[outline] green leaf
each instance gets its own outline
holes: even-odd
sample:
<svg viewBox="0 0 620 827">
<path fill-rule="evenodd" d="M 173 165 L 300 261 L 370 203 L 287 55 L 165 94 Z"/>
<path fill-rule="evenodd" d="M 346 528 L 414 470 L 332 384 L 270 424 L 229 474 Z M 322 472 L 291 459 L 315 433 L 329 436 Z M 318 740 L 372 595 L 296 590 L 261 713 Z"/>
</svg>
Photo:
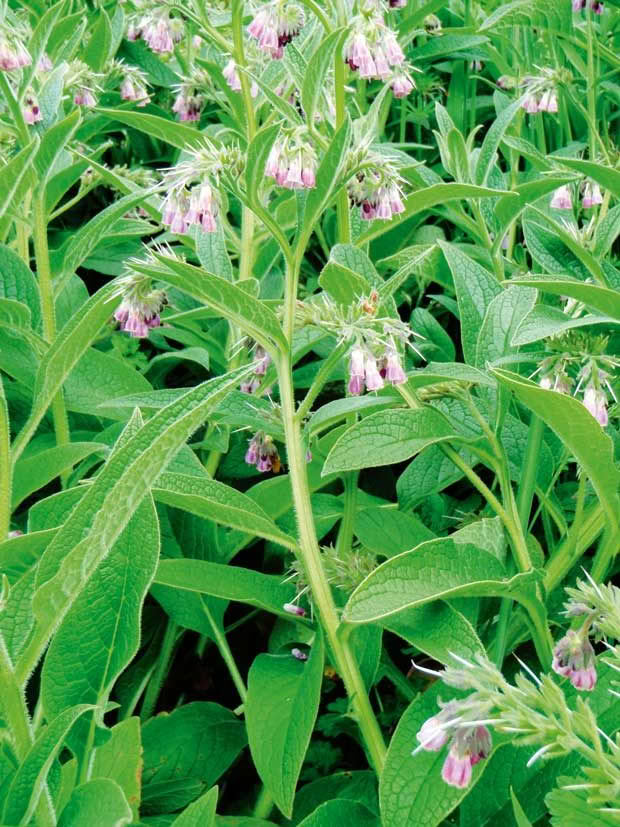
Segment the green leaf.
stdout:
<svg viewBox="0 0 620 827">
<path fill-rule="evenodd" d="M 564 276 L 531 275 L 514 279 L 510 283 L 534 287 L 544 292 L 548 292 L 556 295 L 574 298 L 588 306 L 593 308 L 620 321 L 620 292 L 599 285 L 589 284 Z"/>
<path fill-rule="evenodd" d="M 324 663 L 323 640 L 317 635 L 312 646 L 308 661 L 302 662 L 291 656 L 258 655 L 251 666 L 248 678 L 248 695 L 245 705 L 245 716 L 251 753 L 256 768 L 263 782 L 284 815 L 289 819 L 292 814 L 295 790 L 318 712 Z"/>
<path fill-rule="evenodd" d="M 571 318 L 558 308 L 539 304 L 534 307 L 522 319 L 512 337 L 512 344 L 516 346 L 530 343 L 549 337 L 558 335 L 566 331 L 585 326 L 602 324 L 607 325 L 618 325 L 620 321 L 609 316 L 588 315 L 577 318 Z"/>
<path fill-rule="evenodd" d="M 214 784 L 233 762 L 247 742 L 243 723 L 230 711 L 215 703 L 195 702 L 180 706 L 169 714 L 156 716 L 148 721 L 142 729 L 144 764 L 142 779 L 142 813 L 168 812 L 180 809 Z"/>
<path fill-rule="evenodd" d="M 14 467 L 12 497 L 12 508 L 16 509 L 27 497 L 47 484 L 64 472 L 95 452 L 107 452 L 107 446 L 96 442 L 75 442 L 56 446 L 20 457 Z"/>
<path fill-rule="evenodd" d="M 283 610 L 283 605 L 292 601 L 295 595 L 295 589 L 293 584 L 283 582 L 282 576 L 263 574 L 254 570 L 202 560 L 184 558 L 161 560 L 155 575 L 154 583 L 185 591 L 207 594 L 216 597 L 246 603 L 284 617 L 290 620 L 292 616 Z"/>
<path fill-rule="evenodd" d="M 29 308 L 32 316 L 32 325 L 34 329 L 38 329 L 41 321 L 39 294 L 36 280 L 31 271 L 17 254 L 4 244 L 0 244 L 0 297 L 21 302 Z"/>
<path fill-rule="evenodd" d="M 458 248 L 446 242 L 438 241 L 440 245 L 453 276 L 458 302 L 461 326 L 461 338 L 465 360 L 470 364 L 475 364 L 478 334 L 491 301 L 502 292 L 502 288 L 492 274 Z"/>
<path fill-rule="evenodd" d="M 338 29 L 329 33 L 322 41 L 309 59 L 304 78 L 303 87 L 301 91 L 301 101 L 307 124 L 314 124 L 316 110 L 325 88 L 325 82 L 327 73 L 337 49 L 341 48 L 347 29 Z"/>
<path fill-rule="evenodd" d="M 82 704 L 66 710 L 54 719 L 42 730 L 13 777 L 5 799 L 3 817 L 3 824 L 28 824 L 33 815 L 39 799 L 45 788 L 47 777 L 53 762 L 63 746 L 63 742 L 74 723 L 84 713 L 94 708 L 90 705 Z"/>
<path fill-rule="evenodd" d="M 338 824 L 356 825 L 354 827 L 381 827 L 378 817 L 359 802 L 342 798 L 326 802 L 320 806 L 312 813 L 299 823 L 299 827 L 332 827 Z"/>
<path fill-rule="evenodd" d="M 532 827 L 531 823 L 527 817 L 512 788 L 510 791 L 515 819 L 517 823 L 517 827 Z"/>
<path fill-rule="evenodd" d="M 101 72 L 110 57 L 110 51 L 112 43 L 112 32 L 109 17 L 103 7 L 98 14 L 87 45 L 83 52 L 83 61 L 95 72 Z"/>
<path fill-rule="evenodd" d="M 458 32 L 460 33 L 448 33 L 444 34 L 440 37 L 434 37 L 430 39 L 422 46 L 416 49 L 416 62 L 427 60 L 431 60 L 441 55 L 452 54 L 460 50 L 469 50 L 475 47 L 483 46 L 489 42 L 487 37 L 480 35 L 474 35 Z"/>
<path fill-rule="evenodd" d="M 482 186 L 486 185 L 492 169 L 496 161 L 496 154 L 505 132 L 520 109 L 527 95 L 523 95 L 502 110 L 488 129 L 485 135 L 476 164 L 474 179 L 476 184 Z"/>
<path fill-rule="evenodd" d="M 425 526 L 417 516 L 381 506 L 375 506 L 358 511 L 355 516 L 354 533 L 363 546 L 381 556 L 391 557 L 414 547 L 427 540 L 435 538 L 433 532 Z"/>
<path fill-rule="evenodd" d="M 515 220 L 525 208 L 529 206 L 545 195 L 549 194 L 559 187 L 567 184 L 574 180 L 570 177 L 548 176 L 540 179 L 518 184 L 516 198 L 512 195 L 499 198 L 494 208 L 494 212 L 502 226 L 497 236 L 502 239 L 511 222 Z"/>
<path fill-rule="evenodd" d="M 73 136 L 79 124 L 81 116 L 79 108 L 76 108 L 63 120 L 49 128 L 42 137 L 38 150 L 33 161 L 34 170 L 37 180 L 36 185 L 38 189 L 45 186 L 53 166 L 68 142 Z"/>
<path fill-rule="evenodd" d="M 195 234 L 196 251 L 201 265 L 205 270 L 229 281 L 233 281 L 233 268 L 227 250 L 222 224 L 218 222 L 216 232 L 203 232 L 197 227 Z"/>
<path fill-rule="evenodd" d="M 605 512 L 612 531 L 619 531 L 620 499 L 618 493 L 620 482 L 620 473 L 615 465 L 612 440 L 580 401 L 573 397 L 550 390 L 546 390 L 531 381 L 505 370 L 493 369 L 493 373 L 502 384 L 514 392 L 518 400 L 540 417 L 558 436 L 575 457 L 592 483 Z"/>
<path fill-rule="evenodd" d="M 257 300 L 236 285 L 201 269 L 167 256 L 154 254 L 161 267 L 134 265 L 134 269 L 147 274 L 154 274 L 196 299 L 213 308 L 223 316 L 229 319 L 271 351 L 276 349 L 287 350 L 288 344 L 276 315 L 264 302 Z"/>
<path fill-rule="evenodd" d="M 22 449 L 41 421 L 53 399 L 82 355 L 97 336 L 101 328 L 111 316 L 120 300 L 120 297 L 114 298 L 115 285 L 113 283 L 104 286 L 85 303 L 78 314 L 74 315 L 61 330 L 41 360 L 35 380 L 33 408 L 16 441 Z"/>
<path fill-rule="evenodd" d="M 516 197 L 515 193 L 460 183 L 438 183 L 411 193 L 405 200 L 405 211 L 392 218 L 390 222 L 378 220 L 373 221 L 370 227 L 356 239 L 356 244 L 360 246 L 389 231 L 393 230 L 401 223 L 416 214 L 430 208 L 450 201 L 466 199 L 504 196 L 509 197 Z"/>
<path fill-rule="evenodd" d="M 620 198 L 620 171 L 598 163 L 577 159 L 560 157 L 555 156 L 548 156 L 553 162 L 576 171 L 596 181 L 604 188 L 610 190 L 616 198 Z"/>
<path fill-rule="evenodd" d="M 562 275 L 568 273 L 575 278 L 585 281 L 589 276 L 589 271 L 574 253 L 567 246 L 557 231 L 556 227 L 552 230 L 542 226 L 528 218 L 527 213 L 522 223 L 524 235 L 527 248 L 535 262 L 544 270 L 555 275 Z"/>
<path fill-rule="evenodd" d="M 488 363 L 492 363 L 514 351 L 514 335 L 521 321 L 533 309 L 537 295 L 536 290 L 526 287 L 513 286 L 501 292 L 489 303 L 478 337 L 476 349 L 476 365 L 480 368 L 484 368 Z"/>
<path fill-rule="evenodd" d="M 532 571 L 506 579 L 505 569 L 495 556 L 470 543 L 459 543 L 450 537 L 427 541 L 411 551 L 405 552 L 384 562 L 368 576 L 352 594 L 343 612 L 343 619 L 350 623 L 367 623 L 381 620 L 406 608 L 421 606 L 435 600 L 466 596 L 508 596 L 520 601 L 540 578 L 538 572 Z"/>
<path fill-rule="evenodd" d="M 601 258 L 608 253 L 620 233 L 620 203 L 609 211 L 596 225 L 594 236 L 593 253 L 596 257 Z"/>
<path fill-rule="evenodd" d="M 180 149 L 194 150 L 204 143 L 204 136 L 198 130 L 175 121 L 166 119 L 159 116 L 146 113 L 138 113 L 130 110 L 99 108 L 95 110 L 100 114 L 152 136 Z"/>
<path fill-rule="evenodd" d="M 212 379 L 190 390 L 179 399 L 157 413 L 109 459 L 43 555 L 39 566 L 38 589 L 34 599 L 35 612 L 43 628 L 49 633 L 59 624 L 90 578 L 107 555 L 157 476 L 177 453 L 181 445 L 203 422 L 210 411 L 248 372 L 246 367 Z"/>
<path fill-rule="evenodd" d="M 157 500 L 173 507 L 182 509 L 202 518 L 214 521 L 242 531 L 252 533 L 294 549 L 297 545 L 294 539 L 280 530 L 269 516 L 246 495 L 220 482 L 187 475 L 167 472 L 160 475 L 154 487 L 154 494 Z"/>
<path fill-rule="evenodd" d="M 303 123 L 303 119 L 295 107 L 291 105 L 283 95 L 279 95 L 272 89 L 270 84 L 266 82 L 259 76 L 246 69 L 238 67 L 247 74 L 248 78 L 258 86 L 276 112 L 283 116 L 290 126 L 298 126 Z"/>
<path fill-rule="evenodd" d="M 554 827 L 617 827 L 617 819 L 614 814 L 608 814 L 598 809 L 588 801 L 587 789 L 580 789 L 572 790 L 562 788 L 566 786 L 582 785 L 586 782 L 583 777 L 570 778 L 561 776 L 558 780 L 559 787 L 551 791 L 546 797 L 545 801 L 551 816 L 550 824 Z"/>
<path fill-rule="evenodd" d="M 109 739 L 95 750 L 92 763 L 91 778 L 106 778 L 116 782 L 122 790 L 128 803 L 132 810 L 133 820 L 137 822 L 140 800 L 140 780 L 142 765 L 142 756 L 140 719 L 136 717 L 131 717 L 117 724 L 111 729 Z"/>
<path fill-rule="evenodd" d="M 7 211 L 11 214 L 19 209 L 22 195 L 22 182 L 27 182 L 28 178 L 27 174 L 39 145 L 39 138 L 35 136 L 31 143 L 22 149 L 2 167 L 2 175 L 0 179 L 0 220 Z"/>
<path fill-rule="evenodd" d="M 51 718 L 80 700 L 103 708 L 116 680 L 139 650 L 142 606 L 156 569 L 159 553 L 158 521 L 153 502 L 150 498 L 140 505 L 105 559 L 95 571 L 57 629 L 46 655 L 41 675 L 41 700 L 47 717 Z M 94 733 L 95 719 L 79 721 L 71 740 L 77 756 Z"/>
<path fill-rule="evenodd" d="M 218 788 L 214 787 L 206 793 L 199 799 L 188 806 L 172 823 L 173 827 L 213 827 L 216 823 L 215 819 L 218 794 Z"/>
<path fill-rule="evenodd" d="M 346 168 L 347 157 L 352 131 L 351 122 L 348 117 L 337 131 L 332 140 L 319 165 L 316 175 L 316 186 L 309 191 L 307 196 L 304 214 L 303 226 L 296 244 L 297 251 L 304 250 L 314 228 L 315 223 L 330 202 L 337 188 L 342 182 L 342 177 Z"/>
<path fill-rule="evenodd" d="M 58 827 L 83 827 L 88 824 L 100 827 L 122 827 L 132 822 L 132 812 L 119 785 L 114 780 L 99 778 L 90 780 L 74 789 L 68 802 L 61 814 L 58 823 Z"/>
<path fill-rule="evenodd" d="M 484 647 L 472 625 L 463 614 L 449 604 L 442 601 L 437 601 L 420 607 L 408 609 L 387 619 L 382 625 L 391 632 L 398 635 L 409 643 L 439 662 L 446 664 L 453 663 L 452 653 L 468 658 L 485 653 Z"/>
<path fill-rule="evenodd" d="M 367 395 L 358 397 L 350 397 L 332 400 L 313 413 L 305 428 L 311 438 L 345 418 L 350 414 L 376 411 L 385 408 L 393 408 L 404 404 L 399 397 Z"/>
<path fill-rule="evenodd" d="M 12 299 L 0 298 L 0 323 L 9 327 L 22 328 L 28 330 L 31 326 L 31 315 L 30 308 L 21 302 Z"/>
<path fill-rule="evenodd" d="M 433 408 L 426 407 L 415 410 L 388 410 L 369 415 L 346 430 L 333 446 L 324 464 L 323 475 L 343 471 L 355 470 L 368 467 L 376 467 L 403 461 L 411 457 L 429 445 L 442 441 L 459 438 L 459 436 L 441 413 Z"/>
<path fill-rule="evenodd" d="M 355 770 L 349 771 L 337 772 L 331 775 L 321 777 L 303 786 L 296 794 L 292 821 L 296 826 L 305 818 L 314 812 L 322 804 L 337 799 L 345 799 L 362 804 L 371 812 L 378 813 L 378 800 L 377 781 L 374 772 L 367 770 Z"/>
</svg>

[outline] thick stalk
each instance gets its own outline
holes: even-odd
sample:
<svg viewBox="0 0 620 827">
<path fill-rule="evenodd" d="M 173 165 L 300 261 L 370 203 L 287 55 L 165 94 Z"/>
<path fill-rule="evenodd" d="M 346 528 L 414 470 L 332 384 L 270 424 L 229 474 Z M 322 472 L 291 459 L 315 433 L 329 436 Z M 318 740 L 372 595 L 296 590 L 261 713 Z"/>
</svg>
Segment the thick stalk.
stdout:
<svg viewBox="0 0 620 827">
<path fill-rule="evenodd" d="M 337 668 L 341 675 L 374 768 L 380 774 L 384 764 L 386 750 L 384 741 L 369 700 L 357 662 L 347 642 L 338 635 L 340 624 L 330 587 L 322 567 L 321 555 L 315 530 L 300 427 L 295 415 L 295 406 L 290 356 L 281 355 L 278 360 L 278 371 L 283 420 L 288 455 L 289 473 L 298 525 L 300 552 L 315 608 L 325 631 Z"/>
<path fill-rule="evenodd" d="M 50 265 L 44 197 L 44 193 L 36 194 L 33 201 L 34 235 L 34 246 L 43 328 L 43 335 L 48 344 L 52 343 L 56 336 L 56 323 L 53 286 Z M 52 411 L 57 444 L 62 445 L 71 441 L 67 416 L 62 390 L 60 390 L 53 399 L 51 407 Z"/>
</svg>

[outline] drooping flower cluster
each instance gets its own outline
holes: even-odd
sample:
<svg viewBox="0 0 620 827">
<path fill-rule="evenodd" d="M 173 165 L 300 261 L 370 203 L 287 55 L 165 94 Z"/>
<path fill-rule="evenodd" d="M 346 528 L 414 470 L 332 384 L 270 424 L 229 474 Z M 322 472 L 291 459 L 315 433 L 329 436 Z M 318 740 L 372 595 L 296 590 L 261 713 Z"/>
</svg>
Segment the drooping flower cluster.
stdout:
<svg viewBox="0 0 620 827">
<path fill-rule="evenodd" d="M 123 78 L 120 87 L 121 100 L 135 102 L 138 107 L 145 107 L 150 101 L 150 97 L 147 90 L 148 82 L 145 73 L 133 66 L 122 66 Z"/>
<path fill-rule="evenodd" d="M 550 202 L 550 206 L 555 209 L 559 209 L 572 210 L 572 198 L 570 189 L 568 185 L 563 185 L 554 191 Z"/>
<path fill-rule="evenodd" d="M 386 380 L 393 385 L 405 383 L 407 377 L 402 367 L 400 355 L 392 343 L 379 358 L 367 347 L 357 343 L 350 352 L 348 390 L 351 395 L 360 395 L 364 390 L 373 391 L 379 390 L 384 387 Z"/>
<path fill-rule="evenodd" d="M 267 369 L 272 361 L 270 356 L 261 345 L 256 344 L 254 348 L 254 356 L 253 358 L 254 372 L 253 376 L 242 383 L 240 387 L 241 391 L 250 394 L 255 393 L 260 386 L 262 377 L 266 374 Z"/>
<path fill-rule="evenodd" d="M 281 470 L 281 461 L 275 444 L 272 437 L 259 430 L 252 438 L 249 443 L 245 456 L 245 462 L 256 467 L 259 472 L 264 473 L 270 471 L 277 473 Z"/>
<path fill-rule="evenodd" d="M 571 629 L 559 640 L 554 649 L 552 667 L 557 674 L 568 678 L 576 689 L 590 691 L 595 687 L 597 676 L 594 650 L 589 640 L 587 627 L 585 626 L 578 631 Z"/>
<path fill-rule="evenodd" d="M 391 163 L 380 157 L 375 153 L 369 152 L 359 170 L 348 183 L 348 192 L 351 203 L 360 207 L 361 216 L 363 220 L 381 219 L 390 220 L 393 215 L 402 213 L 405 209 L 402 196 L 402 180 L 395 168 Z"/>
<path fill-rule="evenodd" d="M 557 94 L 554 87 L 541 88 L 536 78 L 530 78 L 526 77 L 523 82 L 527 89 L 527 95 L 522 104 L 522 108 L 529 114 L 535 114 L 539 112 L 558 113 L 558 105 Z"/>
<path fill-rule="evenodd" d="M 289 0 L 274 0 L 262 6 L 248 26 L 248 34 L 256 40 L 261 50 L 268 54 L 274 59 L 281 59 L 284 53 L 284 49 L 299 33 L 304 23 L 304 13 L 302 8 Z"/>
<path fill-rule="evenodd" d="M 591 0 L 590 4 L 590 8 L 594 14 L 602 15 L 604 10 L 604 4 L 599 0 Z M 587 0 L 572 0 L 572 10 L 574 13 L 578 13 L 587 7 Z"/>
<path fill-rule="evenodd" d="M 224 78 L 231 89 L 236 92 L 241 92 L 242 90 L 241 80 L 238 68 L 234 58 L 230 58 L 222 72 Z M 252 79 L 250 87 L 250 93 L 253 98 L 256 98 L 259 92 L 259 88 L 256 82 Z"/>
<path fill-rule="evenodd" d="M 18 36 L 14 33 L 8 30 L 0 30 L 0 70 L 5 71 L 12 71 L 26 67 L 32 63 L 32 58 Z"/>
<path fill-rule="evenodd" d="M 386 80 L 390 78 L 395 67 L 402 67 L 405 58 L 394 33 L 384 22 L 382 16 L 375 13 L 370 16 L 360 15 L 353 21 L 351 33 L 344 46 L 344 57 L 352 71 L 359 72 L 360 78 Z"/>
<path fill-rule="evenodd" d="M 609 396 L 617 402 L 612 383 L 612 372 L 620 366 L 620 360 L 604 353 L 607 343 L 607 337 L 594 336 L 574 331 L 548 340 L 547 345 L 556 353 L 543 359 L 535 374 L 540 374 L 539 384 L 542 388 L 568 394 L 575 385 L 574 395 L 582 394 L 583 405 L 604 428 L 609 422 L 608 404 Z M 566 302 L 566 312 L 573 318 L 578 318 L 584 311 L 584 306 L 572 299 Z"/>
<path fill-rule="evenodd" d="M 164 178 L 168 193 L 162 205 L 162 223 L 170 227 L 171 231 L 179 234 L 186 233 L 191 226 L 196 226 L 207 232 L 213 232 L 217 229 L 216 218 L 220 209 L 220 196 L 217 188 L 221 173 L 225 170 L 234 175 L 240 171 L 241 157 L 236 147 L 218 149 L 205 137 L 201 146 L 188 153 L 189 159 L 166 171 Z"/>
<path fill-rule="evenodd" d="M 178 115 L 180 121 L 185 122 L 195 122 L 199 121 L 202 109 L 205 99 L 204 95 L 199 92 L 194 82 L 189 81 L 180 85 L 177 89 L 177 93 L 171 110 Z"/>
<path fill-rule="evenodd" d="M 581 204 L 584 209 L 587 209 L 603 204 L 603 198 L 599 184 L 594 181 L 586 180 L 583 185 L 582 190 L 582 197 Z"/>
<path fill-rule="evenodd" d="M 184 33 L 184 25 L 182 20 L 177 17 L 171 18 L 167 10 L 159 8 L 151 10 L 141 17 L 131 19 L 128 28 L 128 40 L 135 40 L 142 38 L 152 51 L 158 54 L 168 54 L 174 51 L 174 45 L 182 40 Z"/>
<path fill-rule="evenodd" d="M 316 181 L 316 174 L 317 160 L 315 150 L 307 138 L 304 127 L 298 127 L 291 130 L 283 130 L 274 143 L 269 154 L 265 169 L 265 175 L 274 178 L 277 184 L 288 189 L 314 188 Z"/>
<path fill-rule="evenodd" d="M 134 272 L 130 272 L 118 281 L 118 288 L 111 297 L 122 296 L 122 300 L 114 314 L 114 318 L 120 325 L 120 329 L 127 332 L 134 338 L 146 338 L 150 330 L 161 325 L 160 312 L 167 302 L 165 291 L 158 289 L 154 289 L 150 278 Z"/>
<path fill-rule="evenodd" d="M 87 108 L 93 108 L 97 103 L 95 93 L 98 87 L 98 81 L 101 76 L 94 73 L 88 65 L 80 60 L 73 60 L 69 65 L 69 69 L 65 77 L 65 86 L 71 95 L 75 104 Z"/>
</svg>

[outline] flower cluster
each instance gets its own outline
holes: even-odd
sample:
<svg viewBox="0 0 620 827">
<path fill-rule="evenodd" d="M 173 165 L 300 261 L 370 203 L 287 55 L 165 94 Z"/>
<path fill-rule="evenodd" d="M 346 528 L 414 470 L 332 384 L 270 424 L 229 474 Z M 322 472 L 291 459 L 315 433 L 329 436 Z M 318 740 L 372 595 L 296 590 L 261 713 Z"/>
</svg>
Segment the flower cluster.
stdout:
<svg viewBox="0 0 620 827">
<path fill-rule="evenodd" d="M 22 110 L 25 122 L 30 125 L 32 125 L 42 120 L 42 115 L 37 97 L 32 90 L 29 89 L 24 98 Z"/>
<path fill-rule="evenodd" d="M 266 163 L 265 174 L 270 177 L 274 178 L 277 184 L 289 189 L 313 188 L 315 184 L 315 178 L 317 163 L 316 153 L 304 134 L 304 127 L 282 132 L 273 144 Z"/>
<path fill-rule="evenodd" d="M 579 631 L 569 629 L 565 635 L 559 640 L 554 649 L 552 667 L 555 673 L 568 678 L 576 689 L 591 691 L 596 683 L 597 676 L 594 650 L 589 640 L 587 626 L 585 625 Z"/>
<path fill-rule="evenodd" d="M 148 337 L 149 330 L 161 326 L 160 312 L 167 302 L 166 295 L 162 289 L 153 289 L 150 277 L 131 272 L 118 281 L 118 289 L 114 292 L 113 297 L 122 296 L 122 300 L 114 314 L 114 318 L 120 325 L 120 329 L 126 331 L 134 338 L 144 338 Z"/>
<path fill-rule="evenodd" d="M 557 353 L 543 359 L 536 373 L 540 374 L 539 384 L 543 389 L 569 394 L 575 384 L 574 396 L 582 393 L 582 403 L 602 427 L 607 426 L 609 421 L 608 404 L 608 394 L 617 402 L 612 383 L 612 371 L 620 366 L 620 360 L 604 354 L 607 343 L 607 337 L 595 337 L 577 332 L 574 332 L 548 340 L 547 345 Z M 584 309 L 581 305 L 571 300 L 566 304 L 566 309 L 574 317 L 578 317 Z"/>
<path fill-rule="evenodd" d="M 400 67 L 404 62 L 404 55 L 393 32 L 384 22 L 380 15 L 374 14 L 369 17 L 360 14 L 353 22 L 351 34 L 345 43 L 344 50 L 344 57 L 352 71 L 359 72 L 360 78 L 386 80 L 390 78 L 394 67 Z"/>
<path fill-rule="evenodd" d="M 76 105 L 88 108 L 93 108 L 97 103 L 95 92 L 98 88 L 97 83 L 101 76 L 93 72 L 87 64 L 79 60 L 75 60 L 70 63 L 68 72 L 65 76 L 65 86 L 73 97 L 73 101 Z"/>
<path fill-rule="evenodd" d="M 197 122 L 200 118 L 200 114 L 205 101 L 204 96 L 198 91 L 194 82 L 189 81 L 182 84 L 178 87 L 176 96 L 171 110 L 178 115 L 180 121 L 185 122 Z"/>
<path fill-rule="evenodd" d="M 277 473 L 281 470 L 281 460 L 274 442 L 273 438 L 259 430 L 252 438 L 249 443 L 245 456 L 245 462 L 256 467 L 259 472 L 264 473 L 270 471 Z"/>
<path fill-rule="evenodd" d="M 236 92 L 241 92 L 242 88 L 241 81 L 237 65 L 234 58 L 230 58 L 222 72 L 224 78 L 231 89 Z M 250 88 L 251 97 L 256 98 L 259 92 L 259 88 L 256 82 L 252 80 Z"/>
<path fill-rule="evenodd" d="M 19 38 L 14 34 L 8 31 L 0 31 L 0 70 L 9 71 L 24 68 L 32 63 L 32 59 L 29 53 Z"/>
<path fill-rule="evenodd" d="M 248 32 L 257 42 L 261 50 L 268 54 L 274 59 L 281 59 L 284 53 L 284 49 L 299 33 L 304 23 L 304 16 L 303 9 L 298 5 L 287 0 L 274 0 L 261 8 L 248 26 Z"/>
<path fill-rule="evenodd" d="M 599 0 L 591 0 L 590 4 L 590 8 L 594 14 L 602 15 L 604 10 L 604 4 Z M 587 0 L 572 0 L 572 10 L 574 13 L 578 13 L 586 8 Z"/>
<path fill-rule="evenodd" d="M 582 197 L 581 204 L 584 209 L 587 209 L 603 204 L 603 198 L 599 184 L 593 181 L 585 180 L 582 187 Z"/>
<path fill-rule="evenodd" d="M 261 345 L 256 344 L 254 348 L 254 359 L 253 357 L 254 372 L 253 376 L 249 379 L 242 383 L 240 387 L 241 391 L 250 394 L 255 393 L 260 386 L 261 378 L 265 375 L 268 368 L 272 361 L 270 356 Z"/>
<path fill-rule="evenodd" d="M 127 35 L 129 40 L 135 40 L 142 38 L 152 51 L 158 54 L 168 54 L 174 51 L 174 45 L 182 40 L 184 33 L 184 23 L 179 17 L 171 18 L 167 10 L 160 9 L 151 11 L 139 18 L 130 21 Z"/>
<path fill-rule="evenodd" d="M 348 192 L 351 203 L 360 207 L 361 219 L 366 220 L 379 219 L 390 220 L 392 216 L 403 212 L 405 208 L 401 191 L 402 180 L 393 164 L 374 153 L 369 151 L 356 174 L 352 177 L 348 184 Z"/>
<path fill-rule="evenodd" d="M 120 87 L 120 93 L 121 99 L 125 101 L 136 102 L 138 107 L 145 107 L 150 101 L 150 97 L 147 90 L 148 82 L 145 73 L 133 66 L 122 66 L 123 78 Z"/>
<path fill-rule="evenodd" d="M 349 367 L 349 376 L 348 391 L 353 395 L 359 395 L 364 391 L 364 387 L 369 391 L 375 391 L 383 388 L 386 380 L 394 385 L 405 383 L 407 377 L 402 367 L 400 356 L 393 342 L 378 359 L 369 347 L 356 343 L 350 352 Z"/>
<path fill-rule="evenodd" d="M 522 104 L 522 108 L 529 114 L 534 114 L 541 112 L 558 113 L 558 107 L 557 94 L 554 88 L 548 88 L 541 93 L 534 91 L 529 91 Z"/>
</svg>

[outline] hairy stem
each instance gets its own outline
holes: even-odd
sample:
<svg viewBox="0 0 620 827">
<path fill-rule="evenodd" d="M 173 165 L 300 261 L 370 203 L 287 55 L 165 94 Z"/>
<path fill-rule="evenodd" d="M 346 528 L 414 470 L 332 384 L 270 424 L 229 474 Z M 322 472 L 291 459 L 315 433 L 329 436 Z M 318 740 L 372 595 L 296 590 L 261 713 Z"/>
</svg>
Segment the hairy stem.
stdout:
<svg viewBox="0 0 620 827">
<path fill-rule="evenodd" d="M 9 417 L 2 380 L 0 378 L 0 543 L 6 539 L 10 528 L 11 506 L 12 474 L 10 452 L 10 424 Z"/>
</svg>

